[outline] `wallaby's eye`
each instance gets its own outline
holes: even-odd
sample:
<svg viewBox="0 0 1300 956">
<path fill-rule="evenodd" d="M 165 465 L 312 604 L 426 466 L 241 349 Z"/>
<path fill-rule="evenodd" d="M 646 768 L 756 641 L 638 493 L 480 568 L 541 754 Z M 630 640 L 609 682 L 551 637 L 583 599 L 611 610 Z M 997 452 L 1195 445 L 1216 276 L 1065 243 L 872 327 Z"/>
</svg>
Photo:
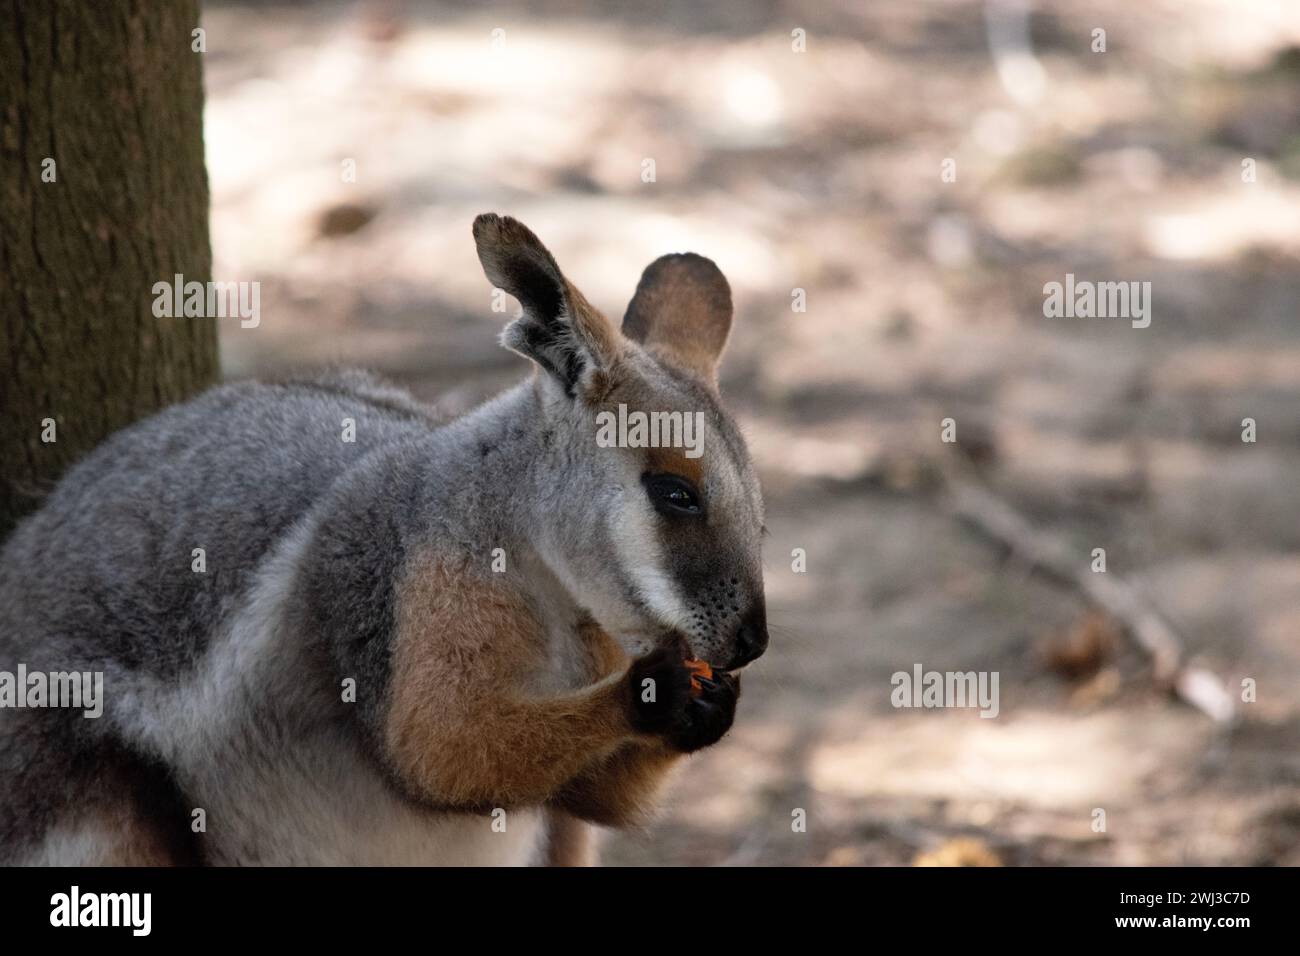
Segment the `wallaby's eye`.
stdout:
<svg viewBox="0 0 1300 956">
<path fill-rule="evenodd" d="M 648 474 L 643 476 L 642 481 L 653 504 L 660 513 L 673 516 L 684 515 L 703 515 L 703 509 L 698 492 L 689 481 L 676 475 L 662 474 Z"/>
</svg>

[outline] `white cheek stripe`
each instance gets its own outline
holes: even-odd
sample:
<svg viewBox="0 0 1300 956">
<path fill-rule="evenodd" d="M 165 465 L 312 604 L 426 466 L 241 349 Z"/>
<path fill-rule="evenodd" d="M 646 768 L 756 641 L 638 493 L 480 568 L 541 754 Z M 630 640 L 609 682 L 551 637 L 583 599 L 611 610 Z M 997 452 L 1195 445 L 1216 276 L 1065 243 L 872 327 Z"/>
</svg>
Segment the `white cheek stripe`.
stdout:
<svg viewBox="0 0 1300 956">
<path fill-rule="evenodd" d="M 665 624 L 685 630 L 689 624 L 690 616 L 672 578 L 663 568 L 663 555 L 654 531 L 654 508 L 643 496 L 626 503 L 622 511 L 621 527 L 614 537 L 617 543 L 621 566 L 633 583 L 641 599 Z"/>
</svg>

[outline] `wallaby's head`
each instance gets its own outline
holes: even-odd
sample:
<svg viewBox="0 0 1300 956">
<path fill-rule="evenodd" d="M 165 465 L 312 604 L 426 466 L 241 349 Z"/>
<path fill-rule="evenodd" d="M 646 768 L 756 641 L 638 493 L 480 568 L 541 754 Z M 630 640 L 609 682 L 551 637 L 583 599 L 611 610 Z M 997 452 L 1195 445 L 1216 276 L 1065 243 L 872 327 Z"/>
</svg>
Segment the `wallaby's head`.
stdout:
<svg viewBox="0 0 1300 956">
<path fill-rule="evenodd" d="M 483 214 L 473 224 L 479 258 L 490 281 L 519 300 L 523 312 L 502 333 L 502 344 L 536 362 L 535 394 L 547 441 L 528 482 L 540 551 L 573 595 L 633 655 L 646 652 L 669 628 L 685 633 L 694 655 L 719 668 L 735 669 L 760 656 L 768 642 L 760 553 L 763 513 L 760 489 L 740 431 L 720 403 L 716 369 L 731 326 L 732 308 L 729 286 L 714 262 L 693 254 L 664 255 L 645 269 L 620 328 L 595 309 L 564 276 L 550 253 L 529 229 L 511 218 Z"/>
</svg>

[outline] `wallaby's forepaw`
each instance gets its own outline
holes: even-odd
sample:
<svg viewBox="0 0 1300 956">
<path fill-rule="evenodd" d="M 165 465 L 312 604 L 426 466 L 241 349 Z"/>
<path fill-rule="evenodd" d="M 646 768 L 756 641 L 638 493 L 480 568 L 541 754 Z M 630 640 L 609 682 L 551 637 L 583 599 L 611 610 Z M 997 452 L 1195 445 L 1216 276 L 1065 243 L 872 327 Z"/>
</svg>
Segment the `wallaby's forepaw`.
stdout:
<svg viewBox="0 0 1300 956">
<path fill-rule="evenodd" d="M 695 683 L 700 690 L 689 699 L 679 720 L 668 734 L 669 743 L 676 749 L 688 753 L 716 743 L 732 726 L 740 690 L 739 677 L 715 670 L 709 679 L 695 673 Z"/>
<path fill-rule="evenodd" d="M 692 700 L 691 687 L 692 673 L 686 664 L 682 653 L 675 647 L 661 647 L 634 661 L 628 673 L 629 690 L 631 695 L 631 722 L 634 729 L 646 733 L 669 734 L 680 721 L 682 714 Z"/>
<path fill-rule="evenodd" d="M 662 735 L 673 749 L 688 753 L 716 743 L 731 727 L 740 690 L 738 678 L 722 672 L 713 672 L 706 678 L 698 666 L 689 665 L 679 647 L 667 647 L 658 649 L 635 661 L 630 668 L 628 678 L 632 700 L 631 722 L 636 730 Z"/>
</svg>

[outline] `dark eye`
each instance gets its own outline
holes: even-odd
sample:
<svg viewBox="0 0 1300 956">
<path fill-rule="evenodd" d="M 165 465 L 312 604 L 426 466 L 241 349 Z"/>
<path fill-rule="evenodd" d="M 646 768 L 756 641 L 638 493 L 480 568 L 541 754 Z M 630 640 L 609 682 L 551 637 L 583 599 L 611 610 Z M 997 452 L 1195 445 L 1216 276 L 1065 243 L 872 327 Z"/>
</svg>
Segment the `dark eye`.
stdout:
<svg viewBox="0 0 1300 956">
<path fill-rule="evenodd" d="M 646 474 L 642 480 L 651 501 L 660 513 L 671 516 L 684 515 L 699 515 L 704 512 L 698 493 L 689 481 L 678 476 Z"/>
</svg>

